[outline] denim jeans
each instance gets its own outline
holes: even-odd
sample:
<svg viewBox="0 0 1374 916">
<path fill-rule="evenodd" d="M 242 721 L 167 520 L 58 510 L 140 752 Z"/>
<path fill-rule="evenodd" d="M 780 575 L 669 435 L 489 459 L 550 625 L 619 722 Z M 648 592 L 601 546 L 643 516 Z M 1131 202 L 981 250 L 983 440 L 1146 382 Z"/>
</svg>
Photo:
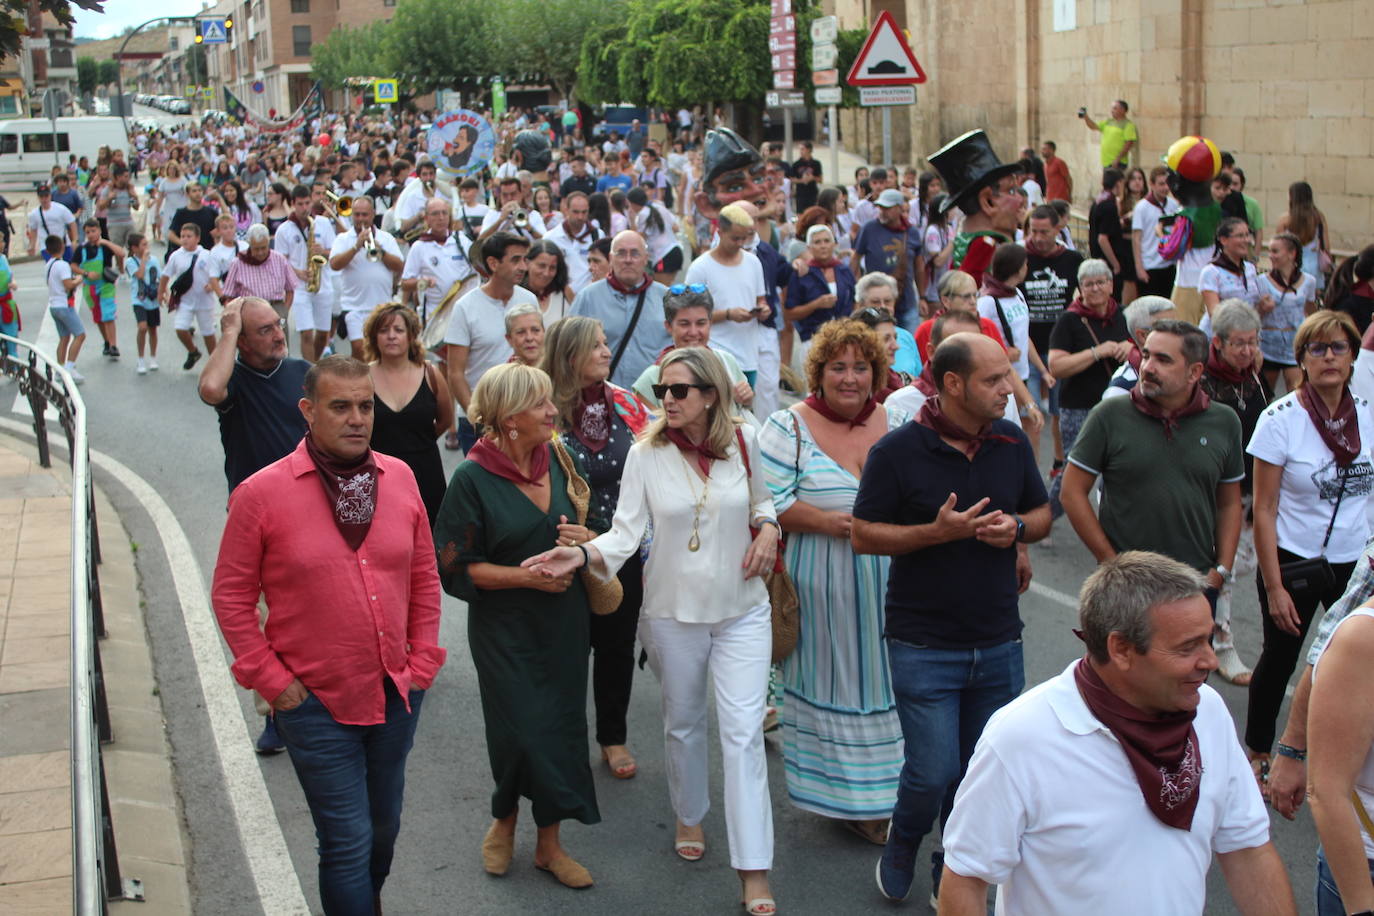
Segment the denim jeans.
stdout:
<svg viewBox="0 0 1374 916">
<path fill-rule="evenodd" d="M 465 417 L 458 418 L 457 429 L 457 434 L 461 451 L 465 455 L 476 442 L 479 436 L 476 429 L 469 419 Z"/>
<path fill-rule="evenodd" d="M 1319 847 L 1317 858 L 1317 875 L 1315 888 L 1317 916 L 1345 916 L 1346 908 L 1342 902 L 1336 882 L 1324 854 L 1324 850 Z M 1369 860 L 1371 879 L 1374 880 L 1374 860 Z"/>
<path fill-rule="evenodd" d="M 950 813 L 956 791 L 987 720 L 998 709 L 1019 695 L 1025 685 L 1021 639 L 982 649 L 939 649 L 905 643 L 888 637 L 887 644 L 894 694 L 904 737 L 905 755 L 890 830 L 899 841 L 915 848 L 930 831 L 938 813 L 942 827 Z"/>
<path fill-rule="evenodd" d="M 285 744 L 307 800 L 316 829 L 319 854 L 318 882 L 326 916 L 373 916 L 373 901 L 389 873 L 400 825 L 406 758 L 411 748 L 424 691 L 411 690 L 409 712 L 392 682 L 386 681 L 386 722 L 377 726 L 340 725 L 313 693 L 294 709 L 276 712 L 277 731 Z"/>
</svg>

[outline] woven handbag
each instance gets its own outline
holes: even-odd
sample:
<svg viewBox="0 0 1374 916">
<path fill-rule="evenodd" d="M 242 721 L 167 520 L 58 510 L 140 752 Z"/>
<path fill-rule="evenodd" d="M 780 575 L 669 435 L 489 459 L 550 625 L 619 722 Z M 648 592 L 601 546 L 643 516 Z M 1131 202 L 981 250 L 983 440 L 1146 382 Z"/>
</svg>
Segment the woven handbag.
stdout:
<svg viewBox="0 0 1374 916">
<path fill-rule="evenodd" d="M 762 577 L 770 599 L 772 626 L 772 664 L 778 664 L 792 654 L 798 642 L 800 621 L 799 608 L 799 597 L 794 584 L 784 565 L 785 539 L 780 538 L 776 558 L 772 570 L 765 572 Z M 742 433 L 737 427 L 736 434 L 747 477 L 752 477 L 752 470 Z M 759 529 L 750 525 L 751 538 L 757 535 Z M 798 430 L 798 451 L 800 447 L 800 436 Z"/>
<path fill-rule="evenodd" d="M 611 614 L 618 610 L 623 600 L 623 588 L 618 578 L 613 576 L 605 580 L 598 578 L 585 566 L 579 571 L 592 613 L 603 616 Z M 575 509 L 577 524 L 585 526 L 591 499 L 590 485 L 576 471 L 571 454 L 566 449 L 560 439 L 554 438 L 552 442 L 553 451 L 567 479 L 567 494 Z"/>
</svg>

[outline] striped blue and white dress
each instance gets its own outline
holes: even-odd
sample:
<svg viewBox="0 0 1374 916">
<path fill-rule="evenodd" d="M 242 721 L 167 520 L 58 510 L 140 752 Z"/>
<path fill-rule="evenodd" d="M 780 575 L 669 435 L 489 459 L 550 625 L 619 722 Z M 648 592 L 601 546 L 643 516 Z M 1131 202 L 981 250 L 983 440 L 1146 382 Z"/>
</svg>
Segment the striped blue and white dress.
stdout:
<svg viewBox="0 0 1374 916">
<path fill-rule="evenodd" d="M 903 742 L 882 635 L 885 592 L 890 562 L 888 557 L 856 556 L 847 540 L 806 532 L 788 534 L 784 562 L 795 583 L 800 601 L 800 631 L 796 651 L 782 664 L 782 719 L 785 773 L 789 797 L 797 807 L 829 817 L 848 820 L 887 819 L 895 803 L 903 757 Z M 860 482 L 818 447 L 804 420 L 785 409 L 771 415 L 759 437 L 767 480 L 779 515 L 799 501 L 825 511 L 851 512 Z M 911 418 L 904 411 L 887 409 L 888 429 L 896 429 Z"/>
</svg>

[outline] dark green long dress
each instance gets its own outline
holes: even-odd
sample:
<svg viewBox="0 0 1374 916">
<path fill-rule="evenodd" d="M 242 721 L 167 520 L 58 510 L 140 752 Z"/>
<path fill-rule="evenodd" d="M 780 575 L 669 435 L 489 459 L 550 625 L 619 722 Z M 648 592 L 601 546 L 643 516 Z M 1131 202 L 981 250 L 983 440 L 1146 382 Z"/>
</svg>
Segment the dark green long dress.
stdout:
<svg viewBox="0 0 1374 916">
<path fill-rule="evenodd" d="M 554 594 L 531 589 L 480 590 L 467 575 L 468 564 L 486 562 L 510 567 L 555 545 L 560 515 L 575 519 L 575 511 L 567 495 L 567 480 L 556 460 L 550 460 L 550 511 L 544 513 L 511 482 L 468 460 L 459 465 L 450 482 L 435 524 L 435 541 L 444 591 L 468 603 L 468 639 L 479 682 L 489 758 L 495 784 L 491 815 L 499 819 L 515 812 L 520 796 L 530 799 L 535 823 L 542 828 L 570 818 L 589 825 L 600 821 L 589 759 L 586 699 L 589 639 L 589 612 L 585 592 L 579 577 L 565 593 Z M 590 516 L 587 527 L 599 532 L 606 526 Z"/>
</svg>

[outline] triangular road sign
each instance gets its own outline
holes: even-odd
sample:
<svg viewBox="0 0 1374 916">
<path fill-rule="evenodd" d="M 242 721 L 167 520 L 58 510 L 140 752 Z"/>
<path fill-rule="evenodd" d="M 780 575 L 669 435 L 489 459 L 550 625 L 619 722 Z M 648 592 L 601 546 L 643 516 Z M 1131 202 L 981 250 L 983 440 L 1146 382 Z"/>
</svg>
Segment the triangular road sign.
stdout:
<svg viewBox="0 0 1374 916">
<path fill-rule="evenodd" d="M 877 86 L 910 85 L 925 82 L 927 78 L 890 12 L 883 10 L 847 76 L 847 83 L 852 86 Z"/>
</svg>

